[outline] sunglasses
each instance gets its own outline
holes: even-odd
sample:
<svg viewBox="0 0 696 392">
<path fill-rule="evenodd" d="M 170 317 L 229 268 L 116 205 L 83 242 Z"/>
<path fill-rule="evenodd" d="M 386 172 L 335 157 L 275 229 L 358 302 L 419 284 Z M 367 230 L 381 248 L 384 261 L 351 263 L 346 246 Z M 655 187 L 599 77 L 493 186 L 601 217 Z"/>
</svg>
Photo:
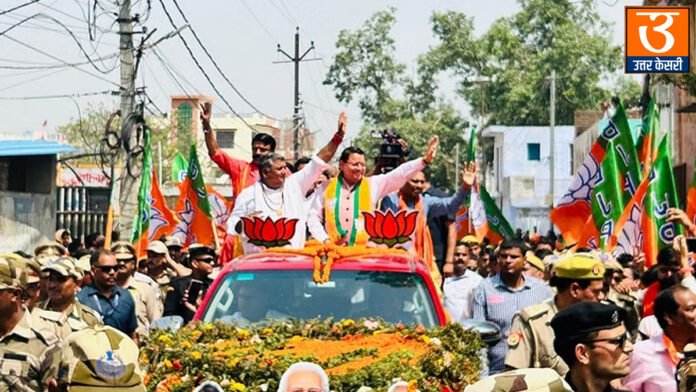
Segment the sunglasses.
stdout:
<svg viewBox="0 0 696 392">
<path fill-rule="evenodd" d="M 624 349 L 625 345 L 628 340 L 628 336 L 627 334 L 623 334 L 623 335 L 613 338 L 596 339 L 584 341 L 583 343 L 590 344 L 592 344 L 598 342 L 606 342 L 621 348 Z"/>
<path fill-rule="evenodd" d="M 103 273 L 107 274 L 113 272 L 117 272 L 119 268 L 119 266 L 117 265 L 115 266 L 97 266 L 93 267 L 96 268 L 100 270 Z"/>
<path fill-rule="evenodd" d="M 214 265 L 216 264 L 216 260 L 213 258 L 201 258 L 199 259 L 194 259 L 195 261 L 202 262 L 212 265 Z"/>
</svg>

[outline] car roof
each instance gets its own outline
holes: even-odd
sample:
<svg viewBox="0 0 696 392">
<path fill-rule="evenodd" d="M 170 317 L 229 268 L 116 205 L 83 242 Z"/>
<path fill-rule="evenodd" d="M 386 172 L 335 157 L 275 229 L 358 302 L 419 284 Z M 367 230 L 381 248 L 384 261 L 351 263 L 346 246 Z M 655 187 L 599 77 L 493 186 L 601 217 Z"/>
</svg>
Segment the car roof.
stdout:
<svg viewBox="0 0 696 392">
<path fill-rule="evenodd" d="M 376 254 L 344 257 L 332 265 L 332 270 L 379 271 L 414 273 L 428 275 L 427 267 L 418 259 L 410 254 L 395 254 Z M 300 254 L 282 253 L 259 253 L 241 256 L 226 264 L 220 273 L 225 273 L 234 270 L 240 271 L 261 270 L 297 270 L 301 269 L 314 270 L 314 257 Z"/>
</svg>

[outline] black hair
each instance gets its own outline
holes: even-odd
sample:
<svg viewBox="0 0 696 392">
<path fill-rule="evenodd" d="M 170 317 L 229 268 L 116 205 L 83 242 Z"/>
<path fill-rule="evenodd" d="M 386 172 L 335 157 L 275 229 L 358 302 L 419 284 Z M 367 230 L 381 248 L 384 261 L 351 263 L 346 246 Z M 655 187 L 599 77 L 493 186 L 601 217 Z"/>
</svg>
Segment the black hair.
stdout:
<svg viewBox="0 0 696 392">
<path fill-rule="evenodd" d="M 630 254 L 626 253 L 622 253 L 616 257 L 616 260 L 623 266 L 621 267 L 627 268 L 631 265 L 634 259 L 634 256 Z"/>
<path fill-rule="evenodd" d="M 538 258 L 542 260 L 546 257 L 550 255 L 553 255 L 553 252 L 547 249 L 546 249 L 542 248 L 544 249 L 539 249 L 534 252 L 534 255 Z"/>
<path fill-rule="evenodd" d="M 90 265 L 93 266 L 97 265 L 99 263 L 99 259 L 104 255 L 111 256 L 115 256 L 115 254 L 112 250 L 102 248 L 92 253 L 91 257 L 90 258 Z"/>
<path fill-rule="evenodd" d="M 662 248 L 658 253 L 657 258 L 657 265 L 663 266 L 674 267 L 680 267 L 679 256 L 676 250 L 670 247 Z"/>
<path fill-rule="evenodd" d="M 588 253 L 592 252 L 592 249 L 587 247 L 580 247 L 575 250 L 575 253 Z"/>
<path fill-rule="evenodd" d="M 528 250 L 527 244 L 523 240 L 519 238 L 513 238 L 511 239 L 507 239 L 502 242 L 499 247 L 500 251 L 504 250 L 508 250 L 514 248 L 519 248 L 523 257 Z"/>
<path fill-rule="evenodd" d="M 288 170 L 292 173 L 298 172 L 296 166 L 291 163 L 286 161 L 286 166 Z"/>
<path fill-rule="evenodd" d="M 97 238 L 100 236 L 100 233 L 91 233 L 85 236 L 85 247 L 90 248 L 94 246 Z"/>
<path fill-rule="evenodd" d="M 309 163 L 312 160 L 310 159 L 312 158 L 304 156 L 306 157 L 300 157 L 294 164 L 295 167 L 297 167 L 301 165 L 305 165 Z"/>
<path fill-rule="evenodd" d="M 256 143 L 260 143 L 264 145 L 270 146 L 271 152 L 275 152 L 276 144 L 276 142 L 274 138 L 270 135 L 266 133 L 257 133 L 252 139 L 252 143 L 251 141 L 252 146 Z"/>
<path fill-rule="evenodd" d="M 579 336 L 574 336 L 568 339 L 560 340 L 555 338 L 553 346 L 556 352 L 570 368 L 577 362 L 577 358 L 575 352 L 576 345 L 594 339 L 598 336 L 599 332 L 595 331 Z"/>
<path fill-rule="evenodd" d="M 351 154 L 358 154 L 364 156 L 365 156 L 365 154 L 363 150 L 358 147 L 353 146 L 349 146 L 343 150 L 340 156 L 340 161 L 345 162 L 347 162 Z"/>
<path fill-rule="evenodd" d="M 667 326 L 667 321 L 665 316 L 676 314 L 679 308 L 679 304 L 676 302 L 675 293 L 685 291 L 689 291 L 691 290 L 681 285 L 674 285 L 660 292 L 654 300 L 654 315 L 663 331 L 664 331 Z"/>
</svg>

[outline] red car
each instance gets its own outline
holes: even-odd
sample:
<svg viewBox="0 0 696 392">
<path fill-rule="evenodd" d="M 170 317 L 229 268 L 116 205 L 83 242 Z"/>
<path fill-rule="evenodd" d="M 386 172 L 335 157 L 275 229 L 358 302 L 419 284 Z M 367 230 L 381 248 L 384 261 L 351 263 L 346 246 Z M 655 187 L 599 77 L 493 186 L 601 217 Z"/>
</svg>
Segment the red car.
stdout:
<svg viewBox="0 0 696 392">
<path fill-rule="evenodd" d="M 388 254 L 342 258 L 333 265 L 329 282 L 316 284 L 313 279 L 314 259 L 308 256 L 279 253 L 262 253 L 239 257 L 224 267 L 208 291 L 194 319 L 209 322 L 220 320 L 242 325 L 270 320 L 289 318 L 307 319 L 332 317 L 336 319 L 354 319 L 365 317 L 381 318 L 388 322 L 409 324 L 418 323 L 428 328 L 446 324 L 445 314 L 431 278 L 424 264 L 416 258 L 409 255 Z"/>
</svg>

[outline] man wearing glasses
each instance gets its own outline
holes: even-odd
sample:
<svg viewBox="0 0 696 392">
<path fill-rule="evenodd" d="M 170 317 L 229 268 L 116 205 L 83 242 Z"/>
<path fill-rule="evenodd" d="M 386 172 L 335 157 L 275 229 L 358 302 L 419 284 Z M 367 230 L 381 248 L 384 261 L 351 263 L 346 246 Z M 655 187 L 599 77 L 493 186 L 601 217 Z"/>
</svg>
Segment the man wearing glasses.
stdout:
<svg viewBox="0 0 696 392">
<path fill-rule="evenodd" d="M 489 370 L 492 375 L 503 370 L 508 346 L 514 344 L 508 338 L 510 331 L 513 316 L 523 309 L 552 297 L 552 290 L 541 280 L 536 278 L 522 275 L 526 260 L 524 256 L 528 248 L 522 240 L 512 239 L 501 242 L 498 258 L 498 274 L 483 280 L 473 291 L 473 319 L 495 322 L 501 329 L 505 338 L 489 349 Z"/>
<path fill-rule="evenodd" d="M 626 311 L 616 306 L 593 302 L 580 302 L 559 311 L 556 316 L 552 319 L 551 324 L 555 334 L 554 345 L 555 350 L 568 365 L 570 369 L 565 379 L 575 392 L 607 392 L 620 391 L 611 386 L 611 381 L 625 376 L 629 373 L 630 355 L 633 350 L 633 346 L 628 337 L 626 329 L 623 324 L 626 317 Z"/>
<path fill-rule="evenodd" d="M 141 282 L 134 279 L 133 275 L 136 268 L 136 252 L 134 246 L 127 242 L 121 241 L 113 244 L 112 249 L 115 255 L 119 267 L 116 279 L 118 286 L 128 291 L 132 296 L 135 302 L 136 317 L 138 324 L 136 332 L 140 338 L 144 337 L 148 335 L 150 323 L 161 317 L 163 310 L 163 303 L 157 297 L 157 290 L 145 282 Z"/>
<path fill-rule="evenodd" d="M 165 301 L 164 310 L 164 316 L 171 316 L 175 315 L 183 317 L 185 323 L 189 323 L 193 318 L 202 301 L 203 298 L 212 281 L 209 277 L 216 263 L 216 256 L 215 252 L 212 248 L 198 244 L 191 244 L 189 248 L 190 262 L 192 270 L 191 275 L 175 279 L 171 284 L 172 290 L 168 291 Z"/>
<path fill-rule="evenodd" d="M 115 254 L 110 250 L 102 249 L 93 253 L 90 261 L 94 277 L 94 283 L 85 287 L 76 295 L 80 303 L 92 308 L 100 314 L 105 325 L 118 329 L 135 340 L 137 337 L 135 332 L 138 325 L 135 310 L 135 302 L 129 292 L 117 285 L 116 278 L 119 267 Z"/>
</svg>

